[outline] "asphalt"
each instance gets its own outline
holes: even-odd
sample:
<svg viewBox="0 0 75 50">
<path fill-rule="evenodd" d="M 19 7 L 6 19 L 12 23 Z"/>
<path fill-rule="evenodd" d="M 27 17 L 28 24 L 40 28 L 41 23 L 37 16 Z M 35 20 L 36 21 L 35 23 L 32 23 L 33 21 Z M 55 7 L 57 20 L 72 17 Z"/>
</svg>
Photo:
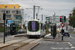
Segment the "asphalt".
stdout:
<svg viewBox="0 0 75 50">
<path fill-rule="evenodd" d="M 3 36 L 3 32 L 0 32 L 0 38 L 4 37 Z"/>
<path fill-rule="evenodd" d="M 64 41 L 61 41 L 61 34 L 58 34 L 60 35 L 60 39 L 59 36 L 57 35 L 55 39 L 52 39 L 52 36 L 50 35 L 47 36 L 43 39 L 38 42 L 40 44 L 32 49 L 33 50 L 75 50 L 75 34 L 70 33 L 70 37 L 65 36 L 64 39 Z M 12 36 L 5 37 L 7 38 L 5 39 L 7 39 L 5 44 L 1 43 L 4 42 L 1 40 L 4 40 L 0 38 L 0 47 L 6 46 L 13 43 L 21 41 L 26 39 L 28 38 L 20 37 L 13 38 L 15 37 L 13 36 L 18 36 L 19 35 L 20 36 L 20 34 Z M 21 35 L 22 37 L 23 35 L 24 34 Z M 1 36 L 2 36 L 2 35 L 1 34 Z M 10 37 L 11 37 L 11 38 L 10 39 Z M 16 41 L 16 39 L 17 39 L 17 40 Z"/>
<path fill-rule="evenodd" d="M 27 40 L 29 38 L 25 37 L 27 35 L 25 33 L 21 34 L 14 35 L 10 35 L 6 37 L 5 38 L 5 45 L 3 42 L 3 33 L 0 33 L 0 47 L 2 47 L 15 43 L 19 42 L 23 40 Z M 19 36 L 20 36 L 20 37 L 19 38 Z"/>
<path fill-rule="evenodd" d="M 49 38 L 45 40 L 46 39 L 44 39 L 40 41 L 39 40 L 39 45 L 32 49 L 33 50 L 75 50 L 75 34 L 70 33 L 71 36 L 69 37 L 65 36 L 64 39 L 64 41 L 61 41 L 61 35 L 60 38 L 58 38 L 54 39 L 54 40 L 50 38 L 49 40 Z M 49 35 L 49 37 L 50 37 L 50 36 Z"/>
</svg>

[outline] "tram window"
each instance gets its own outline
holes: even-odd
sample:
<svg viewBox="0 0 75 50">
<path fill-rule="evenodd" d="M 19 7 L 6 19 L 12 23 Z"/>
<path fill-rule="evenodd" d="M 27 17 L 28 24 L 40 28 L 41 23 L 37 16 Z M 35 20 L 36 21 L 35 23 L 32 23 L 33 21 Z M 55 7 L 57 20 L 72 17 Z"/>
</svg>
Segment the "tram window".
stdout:
<svg viewBox="0 0 75 50">
<path fill-rule="evenodd" d="M 43 24 L 41 22 L 41 29 L 43 29 Z"/>
<path fill-rule="evenodd" d="M 36 25 L 35 22 L 32 22 L 32 30 L 35 30 Z"/>
<path fill-rule="evenodd" d="M 28 30 L 31 31 L 38 31 L 39 29 L 39 23 L 36 21 L 30 21 L 28 24 Z"/>
<path fill-rule="evenodd" d="M 36 31 L 40 30 L 39 29 L 39 24 L 40 23 L 36 22 Z"/>
</svg>

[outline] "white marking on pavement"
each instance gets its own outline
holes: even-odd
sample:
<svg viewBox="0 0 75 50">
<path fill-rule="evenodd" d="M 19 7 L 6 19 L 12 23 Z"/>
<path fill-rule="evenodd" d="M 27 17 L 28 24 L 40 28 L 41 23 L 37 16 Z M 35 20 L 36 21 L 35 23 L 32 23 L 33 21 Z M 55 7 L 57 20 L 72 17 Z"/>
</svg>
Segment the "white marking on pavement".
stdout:
<svg viewBox="0 0 75 50">
<path fill-rule="evenodd" d="M 69 41 L 68 44 L 72 47 L 73 46 Z"/>
<path fill-rule="evenodd" d="M 75 49 L 75 47 L 69 42 L 62 42 L 62 43 L 66 43 L 69 44 L 70 47 L 64 47 L 66 48 L 60 47 L 51 47 L 51 49 L 59 49 L 59 50 L 63 49 L 67 50 L 68 49 Z M 59 45 L 60 43 L 58 42 L 48 42 L 44 41 L 46 42 L 37 42 L 40 43 L 46 43 L 57 44 Z"/>
<path fill-rule="evenodd" d="M 70 36 L 72 39 L 75 39 L 74 37 Z"/>
<path fill-rule="evenodd" d="M 57 44 L 59 44 L 58 42 Z"/>
<path fill-rule="evenodd" d="M 51 47 L 51 49 L 64 49 L 62 47 L 58 48 L 59 47 L 55 48 L 57 47 Z"/>
<path fill-rule="evenodd" d="M 48 34 L 44 37 L 47 37 L 51 35 L 52 34 Z"/>
<path fill-rule="evenodd" d="M 67 48 L 64 49 L 71 49 L 67 47 Z"/>
<path fill-rule="evenodd" d="M 71 49 L 74 49 L 75 47 L 71 47 Z"/>
<path fill-rule="evenodd" d="M 75 48 L 69 41 L 68 43 L 71 47 L 71 49 L 74 49 Z"/>
<path fill-rule="evenodd" d="M 49 42 L 43 41 L 45 42 L 37 42 L 40 43 L 48 43 L 55 44 L 59 44 L 59 42 Z"/>
<path fill-rule="evenodd" d="M 68 37 L 68 39 L 69 39 L 69 38 Z"/>
</svg>

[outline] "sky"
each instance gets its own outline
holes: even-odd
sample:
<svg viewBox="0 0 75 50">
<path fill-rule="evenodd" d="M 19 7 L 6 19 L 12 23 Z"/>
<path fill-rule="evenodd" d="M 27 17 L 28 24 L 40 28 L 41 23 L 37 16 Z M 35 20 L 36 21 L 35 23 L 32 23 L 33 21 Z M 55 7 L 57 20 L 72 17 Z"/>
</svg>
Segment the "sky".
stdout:
<svg viewBox="0 0 75 50">
<path fill-rule="evenodd" d="M 22 7 L 20 8 L 23 8 L 25 13 L 23 14 L 27 14 L 28 17 L 29 15 L 32 19 L 33 15 L 33 9 L 29 9 L 32 8 L 33 8 L 33 5 L 38 6 L 40 6 L 39 13 L 38 13 L 40 17 L 43 13 L 44 16 L 53 16 L 54 12 L 56 16 L 57 15 L 60 16 L 65 15 L 68 19 L 69 15 L 75 6 L 75 0 L 0 0 L 0 4 L 18 4 Z M 36 7 L 36 12 L 37 14 L 38 10 L 37 8 L 39 7 Z M 26 9 L 27 7 L 28 9 Z M 42 9 L 41 10 L 41 8 L 42 8 Z"/>
</svg>

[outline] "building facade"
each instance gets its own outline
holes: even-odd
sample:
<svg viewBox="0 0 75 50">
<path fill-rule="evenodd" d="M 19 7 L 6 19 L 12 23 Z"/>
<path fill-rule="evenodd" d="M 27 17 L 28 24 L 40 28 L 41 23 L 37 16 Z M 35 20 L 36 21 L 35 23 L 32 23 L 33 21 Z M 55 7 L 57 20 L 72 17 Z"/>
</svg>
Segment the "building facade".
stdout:
<svg viewBox="0 0 75 50">
<path fill-rule="evenodd" d="M 20 8 L 19 4 L 0 4 L 0 9 L 16 9 Z"/>
<path fill-rule="evenodd" d="M 2 24 L 4 24 L 3 17 L 3 13 L 6 13 L 6 20 L 11 20 L 18 25 L 22 27 L 23 27 L 24 17 L 24 9 L 20 9 L 19 7 L 15 5 L 15 9 L 13 5 L 11 6 L 7 6 L 7 8 L 0 8 L 0 24 L 4 25 Z M 3 4 L 3 6 L 4 6 L 4 5 Z M 0 7 L 1 7 L 1 6 L 0 5 Z"/>
</svg>

